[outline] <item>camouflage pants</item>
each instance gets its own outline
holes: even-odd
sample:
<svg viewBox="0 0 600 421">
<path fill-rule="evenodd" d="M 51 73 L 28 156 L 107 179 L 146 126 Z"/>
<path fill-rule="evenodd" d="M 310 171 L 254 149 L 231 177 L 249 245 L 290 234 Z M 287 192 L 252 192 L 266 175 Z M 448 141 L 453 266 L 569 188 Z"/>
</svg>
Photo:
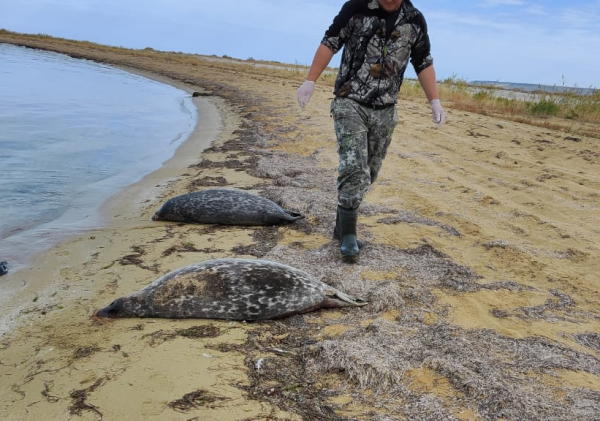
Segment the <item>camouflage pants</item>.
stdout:
<svg viewBox="0 0 600 421">
<path fill-rule="evenodd" d="M 392 106 L 382 109 L 374 109 L 360 104 L 350 99 L 335 97 L 331 105 L 331 116 L 333 117 L 338 146 L 339 161 L 337 186 L 338 192 L 338 205 L 348 209 L 355 209 L 359 207 L 364 195 L 372 183 L 376 180 L 389 146 L 393 133 L 398 121 L 396 107 Z"/>
</svg>

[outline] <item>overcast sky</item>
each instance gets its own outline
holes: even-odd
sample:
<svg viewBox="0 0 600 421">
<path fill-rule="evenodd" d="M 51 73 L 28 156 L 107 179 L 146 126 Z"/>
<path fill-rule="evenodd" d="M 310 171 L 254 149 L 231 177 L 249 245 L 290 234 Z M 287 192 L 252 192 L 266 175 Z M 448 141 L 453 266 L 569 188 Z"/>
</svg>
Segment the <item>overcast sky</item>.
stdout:
<svg viewBox="0 0 600 421">
<path fill-rule="evenodd" d="M 278 61 L 288 63 L 309 64 L 324 33 L 343 4 L 343 0 L 27 0 L 0 0 L 0 28 L 23 33 L 36 33 L 131 48 L 151 47 L 160 50 Z M 428 23 L 438 80 L 454 76 L 469 81 L 479 80 L 587 87 L 600 88 L 600 0 L 538 0 L 413 0 L 413 4 L 423 12 Z M 332 60 L 331 65 L 338 66 L 340 54 Z M 414 71 L 408 70 L 407 77 L 414 77 Z"/>
</svg>

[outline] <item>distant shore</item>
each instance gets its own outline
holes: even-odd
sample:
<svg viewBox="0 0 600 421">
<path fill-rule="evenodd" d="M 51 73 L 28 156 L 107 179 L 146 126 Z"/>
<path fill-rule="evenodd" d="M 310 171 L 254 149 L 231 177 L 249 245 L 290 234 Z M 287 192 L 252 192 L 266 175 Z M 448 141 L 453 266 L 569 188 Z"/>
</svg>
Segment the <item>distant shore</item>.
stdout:
<svg viewBox="0 0 600 421">
<path fill-rule="evenodd" d="M 492 81 L 470 81 L 469 83 L 473 85 L 478 85 L 494 87 L 507 90 L 543 94 L 544 93 L 570 93 L 580 95 L 594 95 L 599 93 L 599 88 L 590 88 L 566 86 L 523 83 L 510 82 Z"/>
</svg>

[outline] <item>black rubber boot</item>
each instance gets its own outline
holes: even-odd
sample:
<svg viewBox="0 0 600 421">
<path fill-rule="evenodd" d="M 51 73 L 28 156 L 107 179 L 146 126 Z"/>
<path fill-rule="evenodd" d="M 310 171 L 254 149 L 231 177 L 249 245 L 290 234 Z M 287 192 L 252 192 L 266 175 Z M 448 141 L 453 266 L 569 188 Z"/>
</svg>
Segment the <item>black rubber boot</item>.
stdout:
<svg viewBox="0 0 600 421">
<path fill-rule="evenodd" d="M 341 241 L 340 249 L 343 261 L 350 263 L 354 263 L 358 260 L 359 248 L 356 236 L 356 227 L 357 223 L 358 209 L 346 209 L 338 205 L 338 216 L 339 220 L 338 224 Z"/>
<path fill-rule="evenodd" d="M 333 238 L 341 242 L 340 228 L 339 217 L 339 212 L 337 212 L 336 215 L 336 221 L 333 233 Z M 361 240 L 357 238 L 357 242 L 359 249 L 363 247 L 364 242 Z"/>
</svg>

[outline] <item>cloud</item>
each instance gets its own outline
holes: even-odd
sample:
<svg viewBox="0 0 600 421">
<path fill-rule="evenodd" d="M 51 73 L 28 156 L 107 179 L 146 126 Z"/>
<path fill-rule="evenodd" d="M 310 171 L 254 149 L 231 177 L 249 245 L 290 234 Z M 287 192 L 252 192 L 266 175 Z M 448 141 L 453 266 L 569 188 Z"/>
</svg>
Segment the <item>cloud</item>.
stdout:
<svg viewBox="0 0 600 421">
<path fill-rule="evenodd" d="M 557 17 L 560 25 L 566 26 L 570 28 L 586 28 L 594 30 L 597 32 L 598 25 L 598 21 L 600 18 L 600 12 L 599 8 L 590 7 L 585 9 L 566 9 L 560 12 Z"/>
<path fill-rule="evenodd" d="M 525 5 L 528 3 L 527 2 L 520 0 L 485 0 L 480 5 L 480 6 L 485 7 L 489 7 L 510 6 L 520 6 Z"/>
<path fill-rule="evenodd" d="M 543 16 L 547 15 L 546 9 L 541 5 L 539 4 L 529 4 L 524 10 L 527 14 L 534 15 Z"/>
<path fill-rule="evenodd" d="M 600 86 L 600 80 L 592 69 L 600 68 L 600 59 L 594 52 L 600 44 L 600 32 L 594 23 L 599 17 L 597 7 L 593 5 L 577 10 L 567 7 L 548 11 L 553 17 L 551 21 L 542 15 L 527 15 L 520 12 L 511 14 L 497 11 L 481 13 L 476 10 L 455 12 L 451 11 L 424 11 L 428 23 L 437 73 L 442 78 L 453 74 L 472 80 L 484 80 L 550 84 L 562 84 L 562 75 L 571 84 L 576 84 L 581 87 Z"/>
</svg>

